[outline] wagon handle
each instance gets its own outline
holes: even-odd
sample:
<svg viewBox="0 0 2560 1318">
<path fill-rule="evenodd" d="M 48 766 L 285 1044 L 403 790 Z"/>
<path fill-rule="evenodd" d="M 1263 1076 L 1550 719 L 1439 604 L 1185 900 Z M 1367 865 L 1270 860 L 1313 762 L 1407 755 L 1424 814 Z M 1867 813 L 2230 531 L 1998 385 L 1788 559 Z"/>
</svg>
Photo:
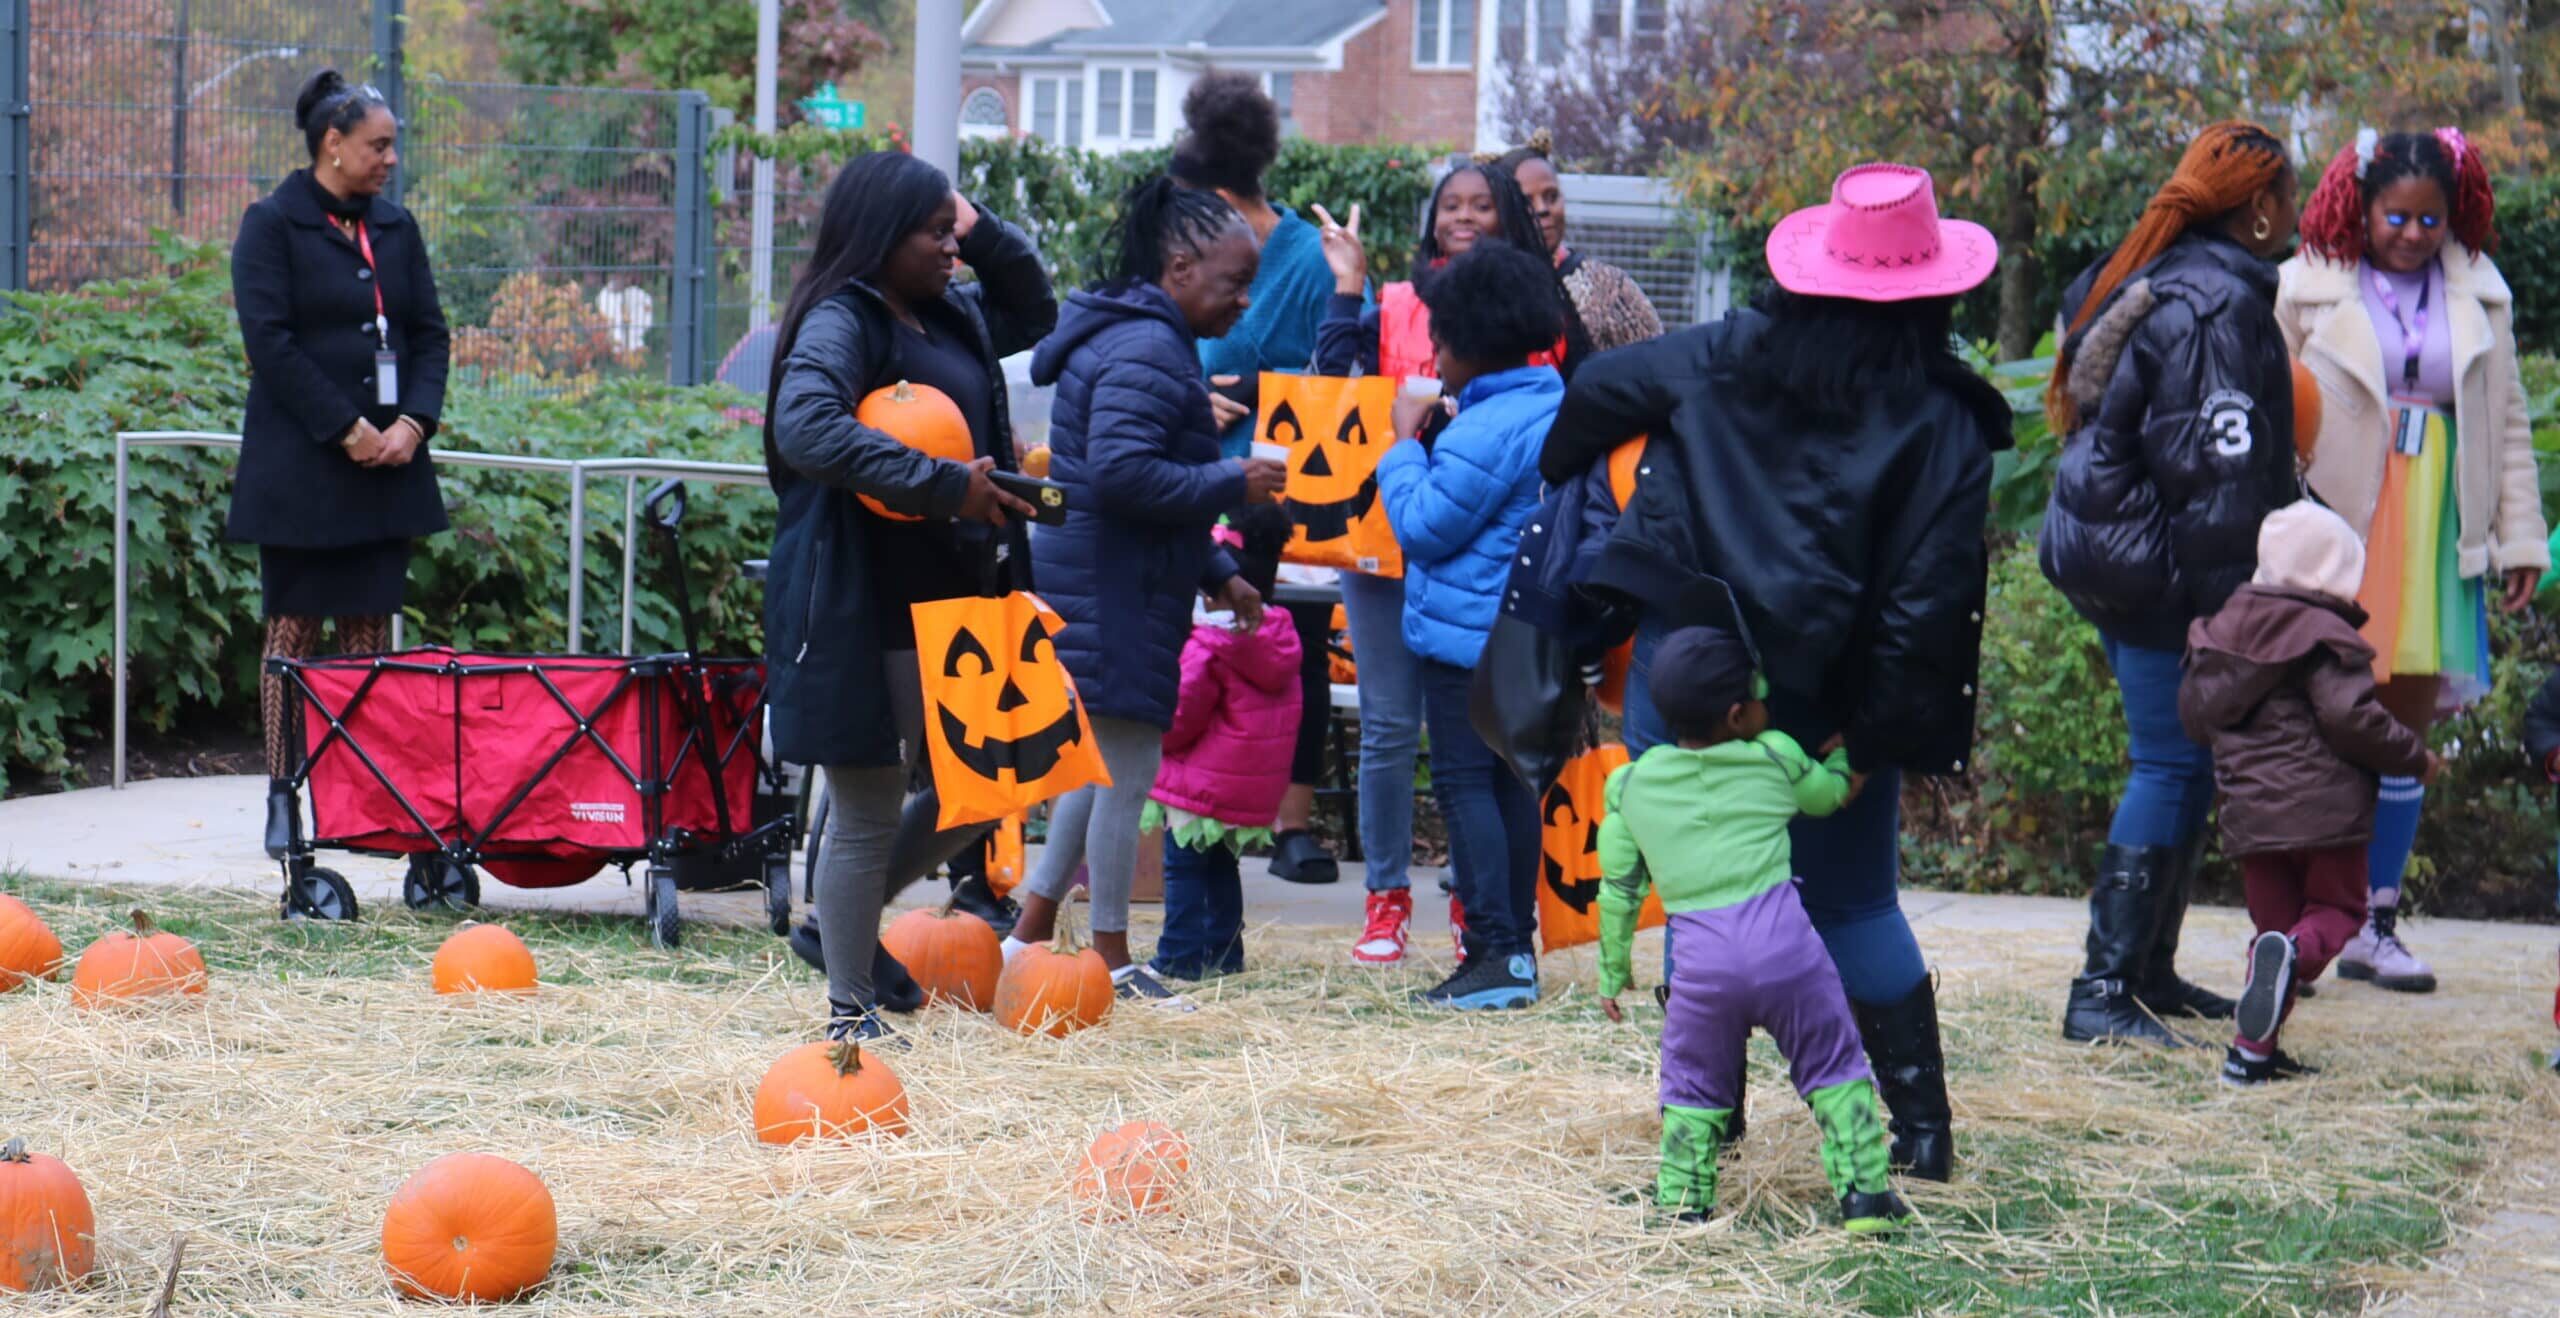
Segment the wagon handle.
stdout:
<svg viewBox="0 0 2560 1318">
<path fill-rule="evenodd" d="M 670 479 L 662 482 L 650 491 L 644 503 L 645 513 L 653 525 L 671 533 L 678 528 L 687 514 L 688 504 L 685 482 L 677 479 Z"/>
</svg>

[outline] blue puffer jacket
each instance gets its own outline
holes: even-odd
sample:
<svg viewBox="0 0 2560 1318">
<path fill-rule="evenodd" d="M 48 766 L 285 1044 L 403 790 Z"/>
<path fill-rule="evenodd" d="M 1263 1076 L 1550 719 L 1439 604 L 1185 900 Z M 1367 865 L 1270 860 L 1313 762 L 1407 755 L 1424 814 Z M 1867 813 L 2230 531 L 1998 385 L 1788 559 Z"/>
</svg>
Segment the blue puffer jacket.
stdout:
<svg viewBox="0 0 2560 1318">
<path fill-rule="evenodd" d="M 1235 562 L 1210 539 L 1217 518 L 1245 501 L 1242 461 L 1223 460 L 1194 337 L 1176 304 L 1155 284 L 1113 286 L 1075 293 L 1032 359 L 1034 383 L 1058 386 L 1052 412 L 1050 479 L 1068 487 L 1069 512 L 1063 525 L 1036 529 L 1031 553 L 1041 595 L 1066 620 L 1056 648 L 1092 714 L 1170 728 L 1177 703 L 1180 655 L 1192 628 L 1192 597 L 1235 576 Z"/>
<path fill-rule="evenodd" d="M 1563 380 L 1552 367 L 1532 366 L 1479 377 L 1460 390 L 1458 412 L 1427 451 L 1419 442 L 1398 443 L 1380 462 L 1377 482 L 1406 561 L 1404 635 L 1410 650 L 1426 659 L 1458 667 L 1474 667 L 1495 617 L 1524 530 L 1539 501 L 1539 452 L 1563 396 Z"/>
</svg>

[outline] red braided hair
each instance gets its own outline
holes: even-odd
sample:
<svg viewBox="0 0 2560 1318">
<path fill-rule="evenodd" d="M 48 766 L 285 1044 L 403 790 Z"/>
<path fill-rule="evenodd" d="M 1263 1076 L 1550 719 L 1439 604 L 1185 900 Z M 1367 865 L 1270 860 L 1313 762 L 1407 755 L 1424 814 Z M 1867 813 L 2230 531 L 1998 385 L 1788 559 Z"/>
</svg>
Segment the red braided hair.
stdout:
<svg viewBox="0 0 2560 1318">
<path fill-rule="evenodd" d="M 2193 226 L 2228 214 L 2288 176 L 2292 166 L 2285 146 L 2262 126 L 2242 121 L 2226 121 L 2204 128 L 2189 145 L 2169 180 L 2151 197 L 2138 221 L 2098 274 L 2068 329 L 2075 332 L 2099 311 L 2128 277 L 2154 260 Z M 2077 409 L 2065 390 L 2073 353 L 2067 336 L 2057 355 L 2045 398 L 2048 420 L 2058 436 L 2078 427 Z"/>
<path fill-rule="evenodd" d="M 2409 177 L 2432 177 L 2446 193 L 2451 234 L 2474 254 L 2494 253 L 2497 244 L 2494 191 L 2483 158 L 2458 128 L 2448 127 L 2429 133 L 2397 133 L 2374 138 L 2370 156 L 2361 158 L 2358 145 L 2343 147 L 2332 160 L 2302 213 L 2299 232 L 2307 249 L 2337 263 L 2353 265 L 2365 257 L 2369 211 L 2374 197 L 2390 184 Z"/>
</svg>

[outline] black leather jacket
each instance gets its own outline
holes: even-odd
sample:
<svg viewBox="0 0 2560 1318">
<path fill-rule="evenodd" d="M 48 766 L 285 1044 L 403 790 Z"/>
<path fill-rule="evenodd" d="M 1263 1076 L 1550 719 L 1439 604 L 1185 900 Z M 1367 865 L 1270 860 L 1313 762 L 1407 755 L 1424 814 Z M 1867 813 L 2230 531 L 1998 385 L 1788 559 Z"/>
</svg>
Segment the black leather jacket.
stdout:
<svg viewBox="0 0 2560 1318">
<path fill-rule="evenodd" d="M 857 280 L 810 311 L 780 372 L 765 432 L 766 465 L 780 505 L 764 606 L 773 734 L 779 758 L 800 764 L 884 766 L 899 763 L 899 734 L 888 703 L 878 602 L 873 588 L 871 518 L 855 501 L 863 493 L 900 512 L 946 522 L 957 513 L 969 484 L 965 467 L 924 454 L 854 419 L 859 399 L 896 379 L 891 314 L 876 292 Z M 942 300 L 915 308 L 918 315 L 969 333 L 990 376 L 996 433 L 986 449 L 1004 471 L 1016 467 L 1000 358 L 1034 345 L 1056 322 L 1057 304 L 1032 242 L 1020 230 L 983 211 L 959 252 L 977 280 L 952 285 Z M 981 578 L 993 593 L 1029 586 L 1028 541 L 1019 523 L 1006 534 L 972 538 Z"/>
<path fill-rule="evenodd" d="M 2101 631 L 2124 643 L 2158 650 L 2184 650 L 2189 622 L 2215 612 L 2254 573 L 2257 529 L 2265 514 L 2301 496 L 2292 443 L 2292 398 L 2289 356 L 2273 312 L 2276 268 L 2222 235 L 2191 231 L 2123 285 L 2072 339 L 2075 356 L 2068 385 L 2080 401 L 2080 427 L 2068 437 L 2038 546 L 2044 575 Z M 2066 323 L 2077 314 L 2095 271 L 2077 279 L 2063 300 Z"/>
<path fill-rule="evenodd" d="M 1875 400 L 1850 430 L 1812 432 L 1721 386 L 1710 368 L 1718 355 L 1738 351 L 1769 323 L 1758 311 L 1744 311 L 1725 320 L 1594 356 L 1575 376 L 1542 452 L 1541 473 L 1552 484 L 1575 478 L 1631 434 L 1650 434 L 1642 477 L 1584 586 L 1629 597 L 1649 612 L 1678 619 L 1702 576 L 1720 577 L 1734 588 L 1772 686 L 1804 698 L 1840 734 L 1860 771 L 1897 767 L 1928 774 L 1961 773 L 1969 762 L 1988 558 L 1985 537 L 1993 452 L 2010 444 L 2011 409 L 1996 389 L 1969 374 L 1937 384 L 1916 400 Z"/>
</svg>

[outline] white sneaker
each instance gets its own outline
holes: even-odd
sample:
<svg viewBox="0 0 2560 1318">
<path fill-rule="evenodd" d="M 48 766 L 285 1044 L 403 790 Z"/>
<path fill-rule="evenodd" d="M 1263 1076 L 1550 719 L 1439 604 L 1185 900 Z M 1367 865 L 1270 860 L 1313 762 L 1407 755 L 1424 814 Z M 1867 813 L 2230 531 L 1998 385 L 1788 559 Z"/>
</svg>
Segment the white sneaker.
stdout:
<svg viewBox="0 0 2560 1318">
<path fill-rule="evenodd" d="M 1133 963 L 1113 975 L 1118 998 L 1141 1002 L 1150 1007 L 1176 1012 L 1189 1013 L 1199 1009 L 1196 1003 L 1169 988 L 1143 968 Z"/>
</svg>

